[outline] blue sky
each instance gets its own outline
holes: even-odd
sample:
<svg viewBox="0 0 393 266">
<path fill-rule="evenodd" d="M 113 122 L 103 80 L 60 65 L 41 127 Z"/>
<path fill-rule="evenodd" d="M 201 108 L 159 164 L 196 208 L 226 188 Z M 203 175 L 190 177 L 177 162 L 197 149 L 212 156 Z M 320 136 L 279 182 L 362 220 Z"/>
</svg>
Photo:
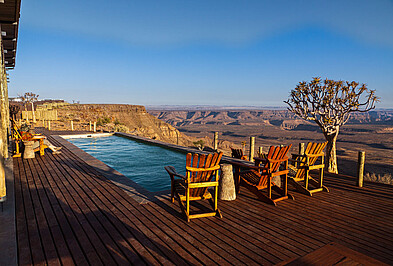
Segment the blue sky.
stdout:
<svg viewBox="0 0 393 266">
<path fill-rule="evenodd" d="M 393 108 L 393 1 L 317 1 L 234 1 L 224 0 L 196 1 L 184 0 L 180 1 L 84 0 L 55 1 L 51 0 L 22 1 L 16 68 L 10 72 L 9 96 L 15 96 L 31 90 L 43 98 L 61 99 L 86 103 L 118 103 L 152 105 L 191 105 L 286 106 L 283 102 L 298 82 L 317 76 L 340 80 L 353 80 L 367 84 L 369 88 L 376 90 L 382 101 L 376 107 Z"/>
</svg>

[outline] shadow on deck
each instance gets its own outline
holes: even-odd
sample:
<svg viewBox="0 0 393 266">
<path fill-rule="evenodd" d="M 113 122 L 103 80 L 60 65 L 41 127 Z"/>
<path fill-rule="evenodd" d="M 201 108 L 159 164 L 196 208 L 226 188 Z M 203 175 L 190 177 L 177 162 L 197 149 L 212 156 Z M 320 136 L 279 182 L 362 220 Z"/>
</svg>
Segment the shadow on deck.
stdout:
<svg viewBox="0 0 393 266">
<path fill-rule="evenodd" d="M 141 204 L 107 179 L 104 174 L 85 162 L 65 146 L 59 156 L 47 152 L 43 157 L 27 160 L 14 158 L 17 236 L 19 256 L 19 264 L 79 264 L 107 265 L 118 264 L 223 264 L 274 264 L 297 257 L 303 256 L 333 241 L 386 263 L 393 263 L 393 187 L 380 184 L 366 183 L 365 188 L 360 189 L 354 186 L 355 180 L 338 176 L 326 176 L 325 183 L 332 192 L 318 192 L 312 197 L 293 192 L 296 199 L 279 202 L 277 208 L 259 201 L 244 188 L 236 200 L 230 202 L 220 201 L 219 206 L 223 215 L 222 219 L 213 217 L 193 220 L 188 224 L 181 215 L 179 205 L 170 203 L 168 196 L 159 196 L 152 202 Z M 55 139 L 51 138 L 54 143 L 59 144 Z"/>
</svg>

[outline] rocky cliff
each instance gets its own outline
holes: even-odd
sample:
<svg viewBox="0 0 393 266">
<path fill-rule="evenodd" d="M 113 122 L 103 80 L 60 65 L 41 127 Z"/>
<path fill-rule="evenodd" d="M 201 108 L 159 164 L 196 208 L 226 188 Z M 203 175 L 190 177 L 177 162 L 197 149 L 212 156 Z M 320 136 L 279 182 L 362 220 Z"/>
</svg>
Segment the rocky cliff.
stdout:
<svg viewBox="0 0 393 266">
<path fill-rule="evenodd" d="M 60 106 L 58 108 L 58 117 L 66 129 L 69 127 L 71 119 L 73 121 L 75 129 L 86 129 L 89 125 L 89 121 L 93 122 L 97 121 L 97 130 L 116 131 L 126 132 L 151 138 L 167 142 L 186 146 L 190 146 L 195 140 L 181 133 L 171 125 L 166 123 L 147 113 L 144 106 L 136 105 L 106 104 L 70 104 L 72 105 Z"/>
</svg>

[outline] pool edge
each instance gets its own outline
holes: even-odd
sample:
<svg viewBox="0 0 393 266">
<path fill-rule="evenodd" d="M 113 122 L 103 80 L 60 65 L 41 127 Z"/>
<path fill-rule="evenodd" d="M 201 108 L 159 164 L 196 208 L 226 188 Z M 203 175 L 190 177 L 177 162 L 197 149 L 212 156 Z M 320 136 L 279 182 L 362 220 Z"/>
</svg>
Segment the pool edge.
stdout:
<svg viewBox="0 0 393 266">
<path fill-rule="evenodd" d="M 151 192 L 146 189 L 142 186 L 133 181 L 125 176 L 119 172 L 98 159 L 79 148 L 75 145 L 68 141 L 62 136 L 58 135 L 51 135 L 55 140 L 59 142 L 65 147 L 102 175 L 121 189 L 128 195 L 139 203 L 143 204 L 155 201 L 160 200 L 165 196 L 169 196 L 171 190 L 167 190 L 155 192 Z"/>
</svg>

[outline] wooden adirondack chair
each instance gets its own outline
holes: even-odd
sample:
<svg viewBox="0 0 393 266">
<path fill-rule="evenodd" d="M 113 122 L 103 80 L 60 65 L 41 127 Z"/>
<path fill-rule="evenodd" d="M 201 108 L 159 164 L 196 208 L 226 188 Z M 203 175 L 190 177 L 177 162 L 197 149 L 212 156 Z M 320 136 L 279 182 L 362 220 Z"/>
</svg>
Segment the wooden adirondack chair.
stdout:
<svg viewBox="0 0 393 266">
<path fill-rule="evenodd" d="M 39 147 L 33 150 L 35 152 L 39 151 L 41 156 L 45 154 L 44 150 L 49 147 L 48 146 L 44 144 L 44 139 L 45 141 L 46 137 L 41 135 L 42 134 L 31 134 L 27 132 L 22 132 L 17 125 L 15 121 L 11 117 L 12 132 L 11 136 L 14 142 L 15 146 L 14 154 L 13 157 L 21 157 L 20 147 L 19 147 L 21 143 L 25 140 L 39 141 Z"/>
<path fill-rule="evenodd" d="M 231 154 L 232 158 L 242 159 L 243 160 L 247 160 L 247 155 L 246 157 L 243 153 L 243 150 L 241 149 L 237 149 L 231 148 Z"/>
<path fill-rule="evenodd" d="M 296 171 L 296 175 L 293 177 L 289 176 L 289 183 L 292 185 L 300 192 L 307 195 L 312 196 L 312 193 L 323 191 L 329 192 L 329 189 L 323 185 L 324 154 L 323 151 L 327 144 L 327 142 L 319 143 L 313 143 L 308 143 L 304 154 L 292 154 L 293 158 L 291 161 L 294 164 L 289 166 L 292 170 Z M 309 171 L 312 170 L 316 170 L 319 169 L 319 180 L 316 180 L 310 176 Z M 318 158 L 320 158 L 320 162 L 318 165 L 317 162 Z M 314 186 L 310 189 L 310 185 Z"/>
<path fill-rule="evenodd" d="M 239 193 L 240 187 L 239 185 L 244 186 L 256 195 L 261 200 L 272 205 L 276 205 L 276 202 L 286 199 L 294 199 L 294 197 L 287 192 L 288 171 L 288 159 L 287 154 L 291 146 L 277 147 L 271 146 L 267 155 L 263 158 L 255 157 L 255 166 L 240 164 L 235 164 L 235 173 L 238 185 L 237 188 Z M 275 176 L 283 176 L 281 187 L 272 180 Z M 272 194 L 272 190 L 277 193 L 276 194 Z M 265 165 L 260 166 L 260 162 Z M 281 165 L 283 169 L 279 169 Z M 262 190 L 268 190 L 265 192 Z"/>
<path fill-rule="evenodd" d="M 188 153 L 186 156 L 186 176 L 178 174 L 173 166 L 166 166 L 165 169 L 171 177 L 171 201 L 174 202 L 174 198 L 176 197 L 182 210 L 186 217 L 189 223 L 190 219 L 203 217 L 218 216 L 222 219 L 222 216 L 217 204 L 218 186 L 219 175 L 218 174 L 220 167 L 219 163 L 223 154 L 221 151 L 220 153 L 216 153 L 207 155 L 201 155 Z M 190 214 L 190 201 L 203 200 L 208 198 L 213 208 L 214 212 L 209 212 L 193 214 Z M 214 187 L 214 202 L 213 197 L 208 190 L 209 187 Z M 179 177 L 182 179 L 175 179 L 175 177 Z"/>
</svg>

